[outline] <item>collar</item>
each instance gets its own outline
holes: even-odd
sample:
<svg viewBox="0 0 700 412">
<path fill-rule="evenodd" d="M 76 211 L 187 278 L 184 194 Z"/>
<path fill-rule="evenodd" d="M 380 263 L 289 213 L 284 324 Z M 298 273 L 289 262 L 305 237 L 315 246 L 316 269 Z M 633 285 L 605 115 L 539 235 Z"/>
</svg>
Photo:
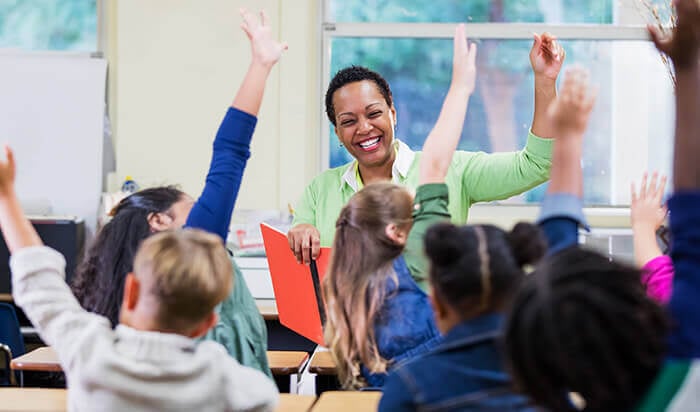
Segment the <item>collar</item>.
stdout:
<svg viewBox="0 0 700 412">
<path fill-rule="evenodd" d="M 116 345 L 122 353 L 126 353 L 130 356 L 137 359 L 162 360 L 172 359 L 175 356 L 183 352 L 194 352 L 196 345 L 195 340 L 185 336 L 177 334 L 137 330 L 127 326 L 119 324 L 115 329 L 117 341 Z"/>
<path fill-rule="evenodd" d="M 436 351 L 444 351 L 453 349 L 459 347 L 469 346 L 478 344 L 493 340 L 501 336 L 502 332 L 501 328 L 504 320 L 503 315 L 499 313 L 493 313 L 484 315 L 471 320 L 463 322 L 457 325 L 445 334 L 441 343 L 436 349 Z"/>
<path fill-rule="evenodd" d="M 401 181 L 406 179 L 408 173 L 416 154 L 407 144 L 396 138 L 393 144 L 397 153 L 392 169 L 392 181 L 395 183 L 401 183 Z M 359 191 L 360 183 L 358 181 L 356 172 L 357 164 L 357 159 L 348 164 L 342 176 L 339 189 L 342 190 L 344 185 L 348 185 L 355 192 Z"/>
</svg>

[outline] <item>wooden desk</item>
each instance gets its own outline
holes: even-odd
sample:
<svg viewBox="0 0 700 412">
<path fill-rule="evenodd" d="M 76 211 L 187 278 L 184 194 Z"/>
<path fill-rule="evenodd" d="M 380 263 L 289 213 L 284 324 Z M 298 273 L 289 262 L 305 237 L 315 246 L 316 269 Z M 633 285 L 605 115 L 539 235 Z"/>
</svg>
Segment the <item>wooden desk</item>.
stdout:
<svg viewBox="0 0 700 412">
<path fill-rule="evenodd" d="M 21 371 L 39 371 L 60 372 L 62 369 L 56 354 L 52 348 L 48 347 L 42 347 L 23 355 L 15 358 L 11 362 L 11 369 Z"/>
<path fill-rule="evenodd" d="M 313 355 L 310 363 L 309 370 L 310 373 L 314 373 L 320 375 L 336 375 L 336 365 L 329 351 L 316 351 Z"/>
<path fill-rule="evenodd" d="M 329 391 L 322 394 L 311 410 L 313 412 L 339 412 L 350 411 L 355 412 L 376 411 L 382 394 L 381 392 L 359 391 Z"/>
<path fill-rule="evenodd" d="M 11 303 L 13 302 L 13 299 L 11 294 L 0 293 L 0 302 L 4 302 Z"/>
<path fill-rule="evenodd" d="M 39 412 L 49 411 L 54 412 L 67 410 L 67 390 L 63 389 L 18 388 L 0 388 L 0 408 L 4 411 L 12 412 L 17 411 L 28 412 L 26 411 Z"/>
<path fill-rule="evenodd" d="M 307 352 L 299 351 L 268 351 L 267 355 L 270 368 L 273 375 L 290 375 L 299 373 L 308 360 L 309 356 Z"/>
<path fill-rule="evenodd" d="M 278 412 L 305 412 L 309 411 L 316 400 L 316 396 L 310 395 L 306 395 L 284 394 L 284 393 L 280 395 L 279 403 L 275 411 Z"/>
</svg>

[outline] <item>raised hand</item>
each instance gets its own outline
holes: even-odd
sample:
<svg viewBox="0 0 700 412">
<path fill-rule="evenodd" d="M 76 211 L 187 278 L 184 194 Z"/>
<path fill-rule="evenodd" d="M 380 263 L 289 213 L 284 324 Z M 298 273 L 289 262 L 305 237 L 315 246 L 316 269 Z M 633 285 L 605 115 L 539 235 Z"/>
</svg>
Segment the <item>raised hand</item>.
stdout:
<svg viewBox="0 0 700 412">
<path fill-rule="evenodd" d="M 657 26 L 648 25 L 648 29 L 652 40 L 659 50 L 671 58 L 676 69 L 683 69 L 689 67 L 695 67 L 698 63 L 698 58 L 700 50 L 700 5 L 697 0 L 674 0 L 673 3 L 677 10 L 678 17 L 675 27 L 670 35 L 663 35 Z"/>
<path fill-rule="evenodd" d="M 453 41 L 453 59 L 452 86 L 460 87 L 464 87 L 466 92 L 470 94 L 474 92 L 476 77 L 476 66 L 475 62 L 477 49 L 475 43 L 468 44 L 465 32 L 465 24 L 459 24 L 456 29 Z"/>
<path fill-rule="evenodd" d="M 542 35 L 534 34 L 534 41 L 530 53 L 530 62 L 534 73 L 536 77 L 540 76 L 552 80 L 556 80 L 565 59 L 565 51 L 561 45 L 557 42 L 555 37 L 549 33 L 543 33 Z"/>
<path fill-rule="evenodd" d="M 633 228 L 642 228 L 650 230 L 654 232 L 662 225 L 666 215 L 666 208 L 662 205 L 662 200 L 667 180 L 666 176 L 662 176 L 659 181 L 659 176 L 656 171 L 647 185 L 648 173 L 644 173 L 638 193 L 633 182 L 631 185 L 631 220 Z"/>
<path fill-rule="evenodd" d="M 559 92 L 559 95 L 548 108 L 547 113 L 548 120 L 554 129 L 557 137 L 582 137 L 588 125 L 588 120 L 596 99 L 596 93 L 589 85 L 588 73 L 584 68 L 575 67 L 567 70 L 565 77 Z"/>
<path fill-rule="evenodd" d="M 270 67 L 278 61 L 282 54 L 288 47 L 286 42 L 278 42 L 273 36 L 268 17 L 265 11 L 261 11 L 259 19 L 254 14 L 245 9 L 239 9 L 243 20 L 241 27 L 246 34 L 250 41 L 251 45 L 253 61 L 268 67 Z"/>
<path fill-rule="evenodd" d="M 4 148 L 6 160 L 0 160 L 0 195 L 4 196 L 5 195 L 14 193 L 15 169 L 15 161 L 13 151 L 7 144 Z"/>
</svg>

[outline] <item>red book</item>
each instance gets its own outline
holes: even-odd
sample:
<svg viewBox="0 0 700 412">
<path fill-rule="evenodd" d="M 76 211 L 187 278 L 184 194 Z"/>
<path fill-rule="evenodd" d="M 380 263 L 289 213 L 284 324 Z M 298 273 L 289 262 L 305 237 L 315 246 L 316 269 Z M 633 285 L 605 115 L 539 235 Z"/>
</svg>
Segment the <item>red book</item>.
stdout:
<svg viewBox="0 0 700 412">
<path fill-rule="evenodd" d="M 268 261 L 280 323 L 301 335 L 321 345 L 325 345 L 323 337 L 323 325 L 325 321 L 325 311 L 321 291 L 321 286 L 330 258 L 331 248 L 322 248 L 318 258 L 309 265 L 297 263 L 295 256 L 290 248 L 286 234 L 264 223 L 260 224 L 266 254 Z"/>
</svg>

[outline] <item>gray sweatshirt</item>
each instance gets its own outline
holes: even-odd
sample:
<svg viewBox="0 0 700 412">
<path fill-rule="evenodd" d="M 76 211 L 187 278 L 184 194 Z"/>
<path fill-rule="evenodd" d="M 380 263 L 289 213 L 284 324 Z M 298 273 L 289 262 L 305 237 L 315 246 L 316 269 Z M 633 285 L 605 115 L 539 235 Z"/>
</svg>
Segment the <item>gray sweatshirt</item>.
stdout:
<svg viewBox="0 0 700 412">
<path fill-rule="evenodd" d="M 73 411 L 127 411 L 131 412 L 163 410 L 174 411 L 273 411 L 278 399 L 278 392 L 274 382 L 257 370 L 242 366 L 227 354 L 223 346 L 211 341 L 198 343 L 182 335 L 136 330 L 120 324 L 114 331 L 106 318 L 85 311 L 79 304 L 64 281 L 65 261 L 62 255 L 47 247 L 30 247 L 16 252 L 10 259 L 14 301 L 23 309 L 43 340 L 55 349 L 68 381 L 68 410 Z"/>
</svg>

